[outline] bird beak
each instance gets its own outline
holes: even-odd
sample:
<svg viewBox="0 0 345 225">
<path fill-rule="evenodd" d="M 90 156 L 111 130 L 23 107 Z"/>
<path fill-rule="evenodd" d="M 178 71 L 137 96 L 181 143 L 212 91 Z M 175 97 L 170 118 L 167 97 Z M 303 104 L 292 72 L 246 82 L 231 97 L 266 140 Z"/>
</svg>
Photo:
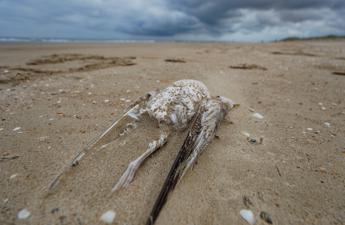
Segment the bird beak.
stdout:
<svg viewBox="0 0 345 225">
<path fill-rule="evenodd" d="M 236 108 L 240 105 L 239 104 L 228 98 L 222 96 L 218 96 L 223 103 L 229 107 L 228 109 L 230 110 L 234 108 Z"/>
</svg>

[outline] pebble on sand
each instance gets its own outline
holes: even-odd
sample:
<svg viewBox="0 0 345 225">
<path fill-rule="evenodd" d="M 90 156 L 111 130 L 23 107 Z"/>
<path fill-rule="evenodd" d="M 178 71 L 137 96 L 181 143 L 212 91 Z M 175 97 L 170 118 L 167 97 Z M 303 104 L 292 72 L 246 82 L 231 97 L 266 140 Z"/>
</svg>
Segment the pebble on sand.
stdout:
<svg viewBox="0 0 345 225">
<path fill-rule="evenodd" d="M 116 216 L 116 213 L 112 210 L 108 210 L 110 211 L 105 212 L 100 218 L 101 221 L 107 224 L 112 224 Z"/>
<path fill-rule="evenodd" d="M 28 219 L 31 215 L 31 213 L 25 208 L 21 210 L 20 210 L 17 215 L 17 218 L 21 220 Z"/>
<path fill-rule="evenodd" d="M 244 209 L 243 208 L 240 212 L 241 217 L 245 220 L 251 225 L 254 225 L 256 223 L 254 215 L 252 211 L 250 210 Z"/>
<path fill-rule="evenodd" d="M 271 218 L 270 214 L 264 211 L 263 210 L 260 214 L 260 218 L 265 221 L 265 222 L 269 224 L 273 224 L 272 218 Z"/>
<path fill-rule="evenodd" d="M 255 118 L 259 119 L 263 119 L 265 117 L 259 113 L 255 112 L 257 113 L 253 113 L 252 116 Z"/>
</svg>

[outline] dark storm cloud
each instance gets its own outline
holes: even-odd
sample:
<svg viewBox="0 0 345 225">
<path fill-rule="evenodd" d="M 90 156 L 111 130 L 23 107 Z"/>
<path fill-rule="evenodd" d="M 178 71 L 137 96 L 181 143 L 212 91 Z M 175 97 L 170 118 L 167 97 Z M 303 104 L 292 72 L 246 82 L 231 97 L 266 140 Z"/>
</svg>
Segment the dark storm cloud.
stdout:
<svg viewBox="0 0 345 225">
<path fill-rule="evenodd" d="M 201 23 L 204 30 L 219 34 L 220 37 L 224 36 L 231 37 L 231 33 L 240 36 L 246 33 L 249 38 L 255 41 L 255 34 L 258 38 L 265 39 L 270 39 L 279 38 L 287 35 L 306 36 L 327 34 L 330 32 L 337 34 L 344 34 L 344 30 L 345 16 L 344 11 L 345 1 L 341 0 L 333 0 L 329 1 L 317 0 L 292 0 L 288 1 L 284 0 L 279 1 L 269 0 L 248 0 L 238 1 L 220 0 L 216 1 L 198 0 L 191 0 L 187 1 L 177 0 L 170 3 L 171 6 L 187 14 L 195 17 Z"/>
<path fill-rule="evenodd" d="M 345 14 L 345 0 L 289 0 L 208 0 L 116 0 L 63 0 L 57 1 L 35 0 L 0 0 L 0 36 L 43 36 L 89 38 L 147 39 L 233 40 L 247 40 L 251 41 L 270 40 L 287 36 L 306 36 L 330 34 L 344 34 Z"/>
<path fill-rule="evenodd" d="M 282 0 L 278 1 L 274 0 L 240 0 L 236 1 L 222 0 L 217 0 L 213 1 L 207 0 L 191 0 L 187 1 L 183 0 L 177 0 L 170 3 L 173 7 L 177 8 L 182 11 L 195 16 L 201 21 L 207 24 L 214 24 L 225 18 L 236 16 L 239 15 L 235 12 L 240 9 L 268 10 L 272 9 L 277 11 L 286 10 L 292 10 L 328 8 L 334 8 L 343 7 L 345 4 L 344 0 L 332 0 L 328 1 L 320 0 L 305 0 L 307 1 L 299 0 Z"/>
</svg>

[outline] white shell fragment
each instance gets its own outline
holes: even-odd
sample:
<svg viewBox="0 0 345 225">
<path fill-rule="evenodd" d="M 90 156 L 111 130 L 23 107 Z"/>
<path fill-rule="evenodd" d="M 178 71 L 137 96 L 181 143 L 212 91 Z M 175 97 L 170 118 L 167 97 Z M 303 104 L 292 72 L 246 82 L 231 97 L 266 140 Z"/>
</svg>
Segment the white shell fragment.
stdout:
<svg viewBox="0 0 345 225">
<path fill-rule="evenodd" d="M 20 210 L 17 215 L 17 218 L 21 220 L 28 219 L 31 215 L 31 213 L 25 208 L 21 210 Z"/>
<path fill-rule="evenodd" d="M 328 122 L 326 122 L 324 124 L 326 127 L 330 127 L 332 125 Z"/>
<path fill-rule="evenodd" d="M 257 119 L 262 119 L 265 117 L 259 113 L 255 112 L 257 113 L 253 113 L 252 116 Z"/>
<path fill-rule="evenodd" d="M 240 212 L 241 217 L 249 223 L 249 224 L 254 225 L 256 223 L 254 215 L 252 211 L 250 210 L 242 209 Z"/>
<path fill-rule="evenodd" d="M 46 136 L 42 136 L 38 138 L 39 142 L 44 142 L 50 137 Z"/>
<path fill-rule="evenodd" d="M 250 134 L 248 132 L 242 131 L 241 134 L 248 138 L 250 137 Z"/>
<path fill-rule="evenodd" d="M 21 127 L 17 127 L 13 129 L 13 131 L 17 131 L 21 130 Z"/>
<path fill-rule="evenodd" d="M 112 210 L 108 210 L 110 211 L 105 212 L 100 218 L 101 221 L 107 224 L 112 224 L 116 216 L 116 213 Z"/>
<path fill-rule="evenodd" d="M 313 131 L 313 128 L 307 128 L 307 131 Z"/>
<path fill-rule="evenodd" d="M 11 174 L 10 179 L 13 179 L 17 177 L 19 175 L 17 173 L 12 175 Z"/>
</svg>

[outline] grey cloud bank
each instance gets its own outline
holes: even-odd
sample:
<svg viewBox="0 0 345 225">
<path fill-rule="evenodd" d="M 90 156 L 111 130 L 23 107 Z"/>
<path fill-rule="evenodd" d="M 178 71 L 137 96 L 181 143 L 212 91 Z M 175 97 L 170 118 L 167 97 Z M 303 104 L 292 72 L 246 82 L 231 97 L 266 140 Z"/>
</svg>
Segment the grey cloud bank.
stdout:
<svg viewBox="0 0 345 225">
<path fill-rule="evenodd" d="M 0 36 L 29 37 L 54 37 L 61 38 L 66 37 L 80 39 L 128 39 L 143 40 L 147 39 L 166 40 L 203 40 L 226 41 L 266 41 L 278 39 L 290 36 L 296 36 L 305 37 L 332 34 L 345 35 L 345 0 L 337 0 L 324 1 L 318 0 L 293 0 L 289 1 L 279 0 L 216 0 L 212 1 L 200 0 L 164 0 L 64 0 L 58 1 L 36 0 L 0 0 Z"/>
</svg>

